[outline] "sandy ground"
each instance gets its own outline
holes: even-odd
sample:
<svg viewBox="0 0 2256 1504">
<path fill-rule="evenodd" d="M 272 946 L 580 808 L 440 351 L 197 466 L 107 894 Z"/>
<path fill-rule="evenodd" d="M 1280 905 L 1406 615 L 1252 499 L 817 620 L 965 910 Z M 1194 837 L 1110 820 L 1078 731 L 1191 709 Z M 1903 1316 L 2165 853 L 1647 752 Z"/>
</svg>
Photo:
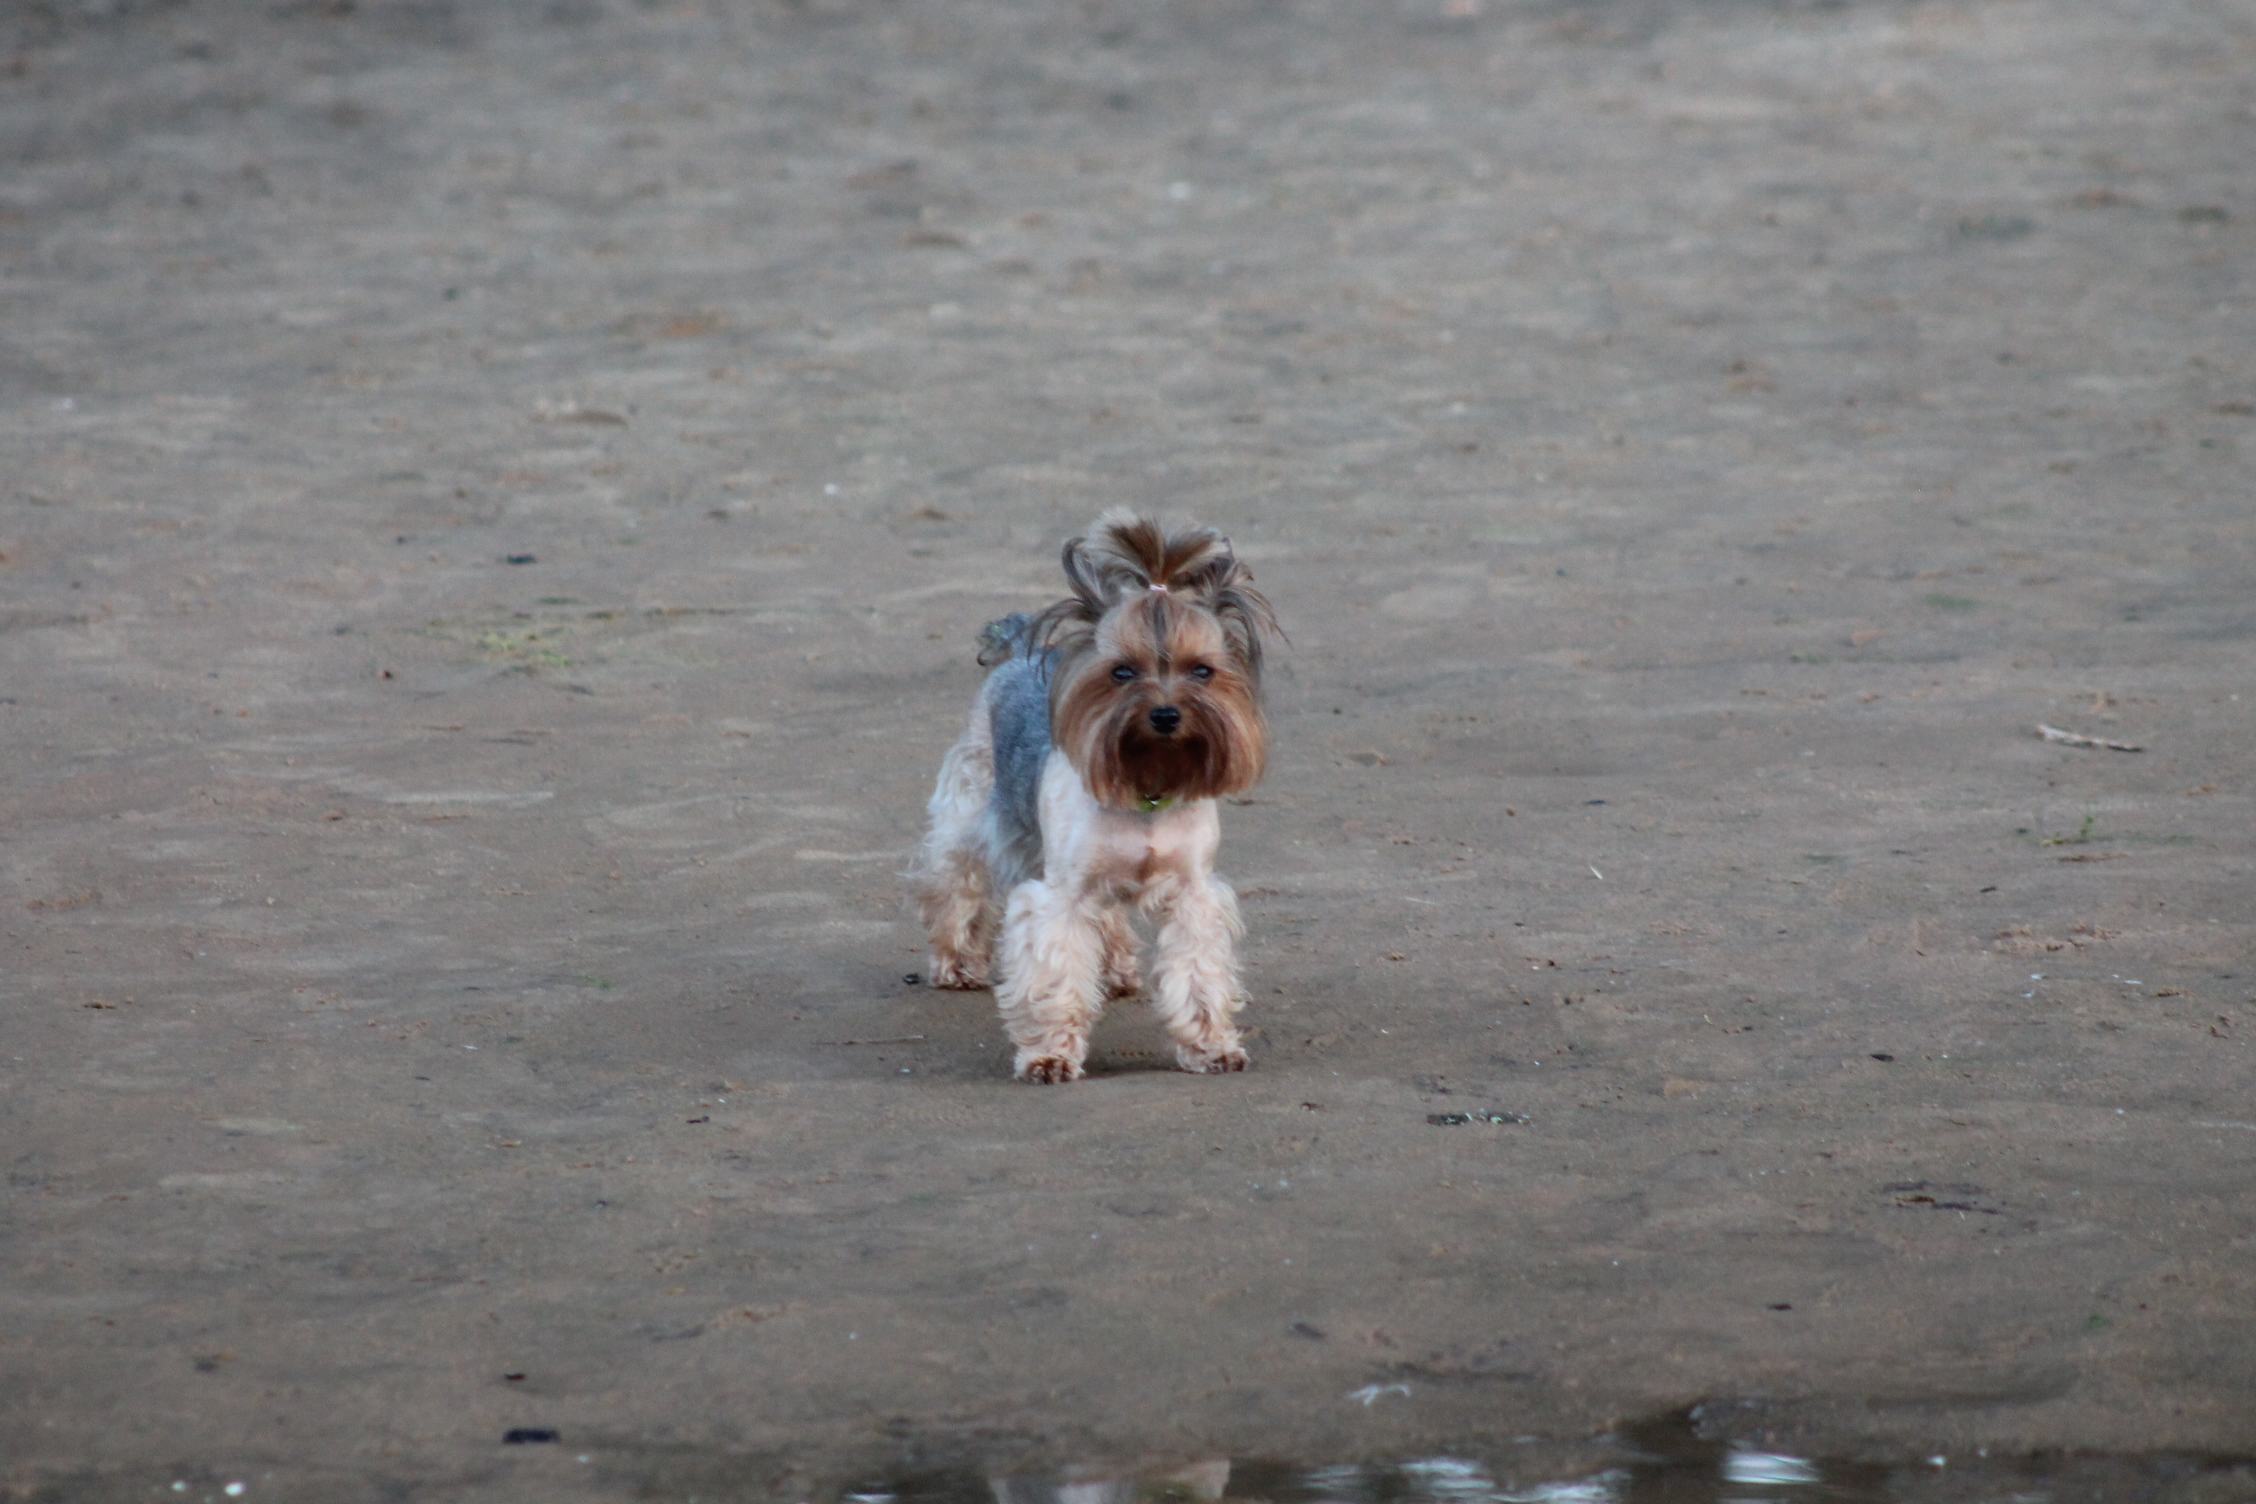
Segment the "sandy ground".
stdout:
<svg viewBox="0 0 2256 1504">
<path fill-rule="evenodd" d="M 37 1500 L 175 1497 L 170 1479 L 320 1499 L 808 1498 L 885 1469 L 1246 1458 L 1345 1462 L 1532 1438 L 1514 1476 L 1574 1472 L 1586 1437 L 1706 1399 L 1743 1430 L 1843 1456 L 2054 1447 L 2256 1450 L 2256 952 L 2251 907 L 2256 617 L 2256 14 L 2216 0 L 1192 2 L 63 1 L 0 17 L 0 1147 L 0 1481 Z M 970 693 L 979 623 L 1052 596 L 1058 542 L 1114 503 L 1225 526 L 1283 615 L 1271 778 L 1226 818 L 1224 868 L 1244 894 L 1255 1069 L 1227 1080 L 1177 1075 L 1140 1007 L 1107 1019 L 1087 1084 L 1012 1085 L 990 999 L 904 983 L 925 961 L 895 879 Z M 2144 747 L 2137 754 L 2043 742 L 2038 722 Z"/>
</svg>

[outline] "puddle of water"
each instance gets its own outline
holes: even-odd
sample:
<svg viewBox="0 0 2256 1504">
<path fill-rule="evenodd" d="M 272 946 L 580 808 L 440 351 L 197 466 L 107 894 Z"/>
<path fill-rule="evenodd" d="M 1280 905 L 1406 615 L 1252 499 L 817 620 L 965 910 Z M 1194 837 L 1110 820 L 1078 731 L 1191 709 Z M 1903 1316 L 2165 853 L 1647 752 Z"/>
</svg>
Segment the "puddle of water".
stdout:
<svg viewBox="0 0 2256 1504">
<path fill-rule="evenodd" d="M 1770 1451 L 1705 1435 L 1698 1411 L 1653 1419 L 1601 1439 L 1587 1471 L 1545 1477 L 1536 1437 L 1473 1452 L 1388 1462 L 1309 1467 L 1271 1461 L 1216 1459 L 1139 1470 L 1067 1469 L 1052 1473 L 984 1474 L 973 1470 L 927 1472 L 855 1485 L 836 1494 L 837 1504 L 2119 1504 L 2256 1504 L 2256 1458 L 2177 1454 L 1924 1457 L 1891 1464 L 1837 1460 Z"/>
<path fill-rule="evenodd" d="M 1727 1425 L 1748 1423 L 1739 1406 L 1717 1406 L 1656 1417 L 1595 1439 L 1511 1436 L 1401 1460 L 1327 1464 L 1213 1456 L 1132 1466 L 1093 1464 L 1024 1471 L 965 1463 L 906 1465 L 843 1478 L 786 1453 L 752 1453 L 647 1440 L 607 1440 L 527 1427 L 493 1438 L 494 1457 L 445 1483 L 354 1471 L 264 1470 L 232 1474 L 189 1468 L 131 1480 L 106 1470 L 47 1480 L 26 1496 L 48 1504 L 112 1504 L 129 1498 L 227 1504 L 234 1498 L 338 1500 L 346 1504 L 444 1500 L 663 1501 L 667 1504 L 2256 1504 L 2256 1454 L 2225 1456 L 2178 1453 L 1912 1457 L 1881 1463 L 1771 1449 L 1785 1444 L 1725 1435 Z M 925 1450 L 918 1438 L 905 1433 L 897 1439 L 907 1457 Z"/>
</svg>

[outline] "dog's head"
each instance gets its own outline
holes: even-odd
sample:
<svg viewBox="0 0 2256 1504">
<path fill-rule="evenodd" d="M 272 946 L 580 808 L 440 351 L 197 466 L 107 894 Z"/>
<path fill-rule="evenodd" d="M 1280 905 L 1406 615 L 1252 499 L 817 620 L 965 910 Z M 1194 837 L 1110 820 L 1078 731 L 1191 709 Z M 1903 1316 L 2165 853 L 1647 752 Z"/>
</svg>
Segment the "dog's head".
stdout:
<svg viewBox="0 0 2256 1504">
<path fill-rule="evenodd" d="M 1171 532 L 1121 509 L 1102 516 L 1089 535 L 1066 543 L 1062 562 L 1073 593 L 1036 618 L 1036 631 L 1059 650 L 1051 687 L 1052 735 L 1101 804 L 1149 809 L 1162 800 L 1209 798 L 1251 789 L 1266 767 L 1266 727 L 1261 705 L 1262 634 L 1277 630 L 1273 612 L 1223 535 L 1210 527 L 1183 527 Z"/>
</svg>

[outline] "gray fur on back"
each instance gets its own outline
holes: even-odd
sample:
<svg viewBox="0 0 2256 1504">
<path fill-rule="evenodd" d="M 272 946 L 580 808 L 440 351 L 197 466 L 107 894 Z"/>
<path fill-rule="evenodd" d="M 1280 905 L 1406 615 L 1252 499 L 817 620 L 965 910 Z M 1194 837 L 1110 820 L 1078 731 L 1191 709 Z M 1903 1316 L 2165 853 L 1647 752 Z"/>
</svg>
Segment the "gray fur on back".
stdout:
<svg viewBox="0 0 2256 1504">
<path fill-rule="evenodd" d="M 1043 872 L 1043 851 L 1038 811 L 1039 786 L 1051 747 L 1049 716 L 1050 677 L 1057 655 L 1050 649 L 1029 651 L 1023 616 L 989 625 L 988 635 L 1009 641 L 1014 651 L 991 673 L 986 692 L 993 737 L 995 780 L 984 819 L 988 863 L 998 898 Z"/>
</svg>

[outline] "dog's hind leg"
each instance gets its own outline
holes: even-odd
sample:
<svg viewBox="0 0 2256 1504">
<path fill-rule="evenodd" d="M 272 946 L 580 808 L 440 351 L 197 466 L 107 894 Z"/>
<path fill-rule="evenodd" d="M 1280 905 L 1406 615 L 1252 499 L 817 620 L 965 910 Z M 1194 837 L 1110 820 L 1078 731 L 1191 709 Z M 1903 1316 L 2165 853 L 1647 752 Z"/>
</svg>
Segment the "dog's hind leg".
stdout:
<svg viewBox="0 0 2256 1504">
<path fill-rule="evenodd" d="M 983 695 L 961 740 L 946 754 L 928 808 L 930 826 L 907 877 L 931 947 L 930 976 L 935 987 L 974 990 L 988 985 L 997 905 L 986 860 L 983 816 L 994 781 L 994 756 L 988 715 Z"/>
<path fill-rule="evenodd" d="M 1103 975 L 1106 995 L 1112 999 L 1134 997 L 1142 986 L 1138 957 L 1139 940 L 1126 910 L 1117 905 L 1108 905 L 1098 923 L 1104 946 Z"/>
<path fill-rule="evenodd" d="M 1243 1004 L 1234 949 L 1242 930 L 1233 890 L 1219 878 L 1210 876 L 1181 883 L 1164 903 L 1165 915 L 1157 937 L 1157 976 L 1151 1000 L 1156 1013 L 1176 1042 L 1177 1061 L 1185 1071 L 1203 1073 L 1245 1070 L 1248 1061 L 1233 1017 Z"/>
<path fill-rule="evenodd" d="M 938 988 L 972 990 L 989 986 L 994 923 L 985 867 L 976 850 L 950 848 L 937 859 L 935 871 L 918 892 L 918 906 L 929 937 L 931 983 Z"/>
</svg>

